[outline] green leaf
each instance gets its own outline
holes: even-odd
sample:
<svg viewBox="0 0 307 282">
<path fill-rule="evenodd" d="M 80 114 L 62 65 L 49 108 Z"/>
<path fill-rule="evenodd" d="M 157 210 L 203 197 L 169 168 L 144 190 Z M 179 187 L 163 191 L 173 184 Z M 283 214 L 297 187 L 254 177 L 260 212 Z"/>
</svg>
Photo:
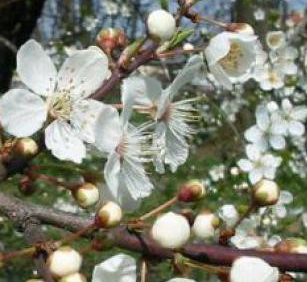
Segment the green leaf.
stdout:
<svg viewBox="0 0 307 282">
<path fill-rule="evenodd" d="M 173 37 L 170 42 L 169 45 L 168 49 L 172 49 L 180 44 L 184 41 L 194 33 L 194 30 L 192 29 L 188 29 L 186 30 L 178 31 Z"/>
<path fill-rule="evenodd" d="M 169 0 L 160 0 L 160 4 L 161 8 L 167 11 L 169 10 Z"/>
</svg>

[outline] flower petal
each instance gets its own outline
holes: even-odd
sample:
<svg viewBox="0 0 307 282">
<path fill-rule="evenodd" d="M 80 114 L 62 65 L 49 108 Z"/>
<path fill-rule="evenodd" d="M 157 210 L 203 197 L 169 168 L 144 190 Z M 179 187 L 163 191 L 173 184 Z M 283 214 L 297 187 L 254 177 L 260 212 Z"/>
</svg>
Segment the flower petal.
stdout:
<svg viewBox="0 0 307 282">
<path fill-rule="evenodd" d="M 266 107 L 262 105 L 260 106 L 258 106 L 256 110 L 256 118 L 257 124 L 260 129 L 264 131 L 266 131 L 270 125 L 270 119 L 268 111 Z"/>
<path fill-rule="evenodd" d="M 60 120 L 55 120 L 46 128 L 45 133 L 45 143 L 47 148 L 51 151 L 54 156 L 61 160 L 65 160 L 72 161 L 76 163 L 81 163 L 86 154 L 86 149 L 81 139 L 76 136 L 76 132 L 73 129 L 67 122 Z"/>
<path fill-rule="evenodd" d="M 9 133 L 17 137 L 22 137 L 29 136 L 33 134 L 39 130 L 43 125 L 46 120 L 47 116 L 47 107 L 45 102 L 38 96 L 32 93 L 27 90 L 21 89 L 15 89 L 11 90 L 1 97 L 0 104 L 0 117 L 1 123 L 5 130 Z"/>
<path fill-rule="evenodd" d="M 261 156 L 261 152 L 259 151 L 258 147 L 252 144 L 248 144 L 245 149 L 247 155 L 250 160 L 255 161 L 259 160 L 260 156 Z"/>
<path fill-rule="evenodd" d="M 109 153 L 113 151 L 119 143 L 121 137 L 122 131 L 122 127 L 120 119 L 118 112 L 114 107 L 110 106 L 106 106 L 104 110 L 100 114 L 96 123 L 98 127 L 95 131 L 96 135 L 95 140 L 97 148 L 104 152 L 108 152 Z"/>
<path fill-rule="evenodd" d="M 304 127 L 303 123 L 296 121 L 291 121 L 289 124 L 289 125 L 288 129 L 290 134 L 294 136 L 301 136 L 303 135 L 305 131 L 305 127 Z"/>
<path fill-rule="evenodd" d="M 55 67 L 49 56 L 46 54 L 41 45 L 34 40 L 29 40 L 23 45 L 22 45 L 17 54 L 17 72 L 24 83 L 32 90 L 37 94 L 44 96 L 47 96 L 51 93 L 53 93 L 56 81 L 56 76 L 57 72 Z"/>
<path fill-rule="evenodd" d="M 124 254 L 119 254 L 114 256 L 95 266 L 93 273 L 92 282 L 99 282 L 103 281 L 114 282 L 134 282 L 137 280 L 136 267 L 136 262 L 134 258 L 128 255 Z"/>
<path fill-rule="evenodd" d="M 253 168 L 253 166 L 251 162 L 247 159 L 242 159 L 238 161 L 238 165 L 242 171 L 247 172 L 251 171 Z"/>
<path fill-rule="evenodd" d="M 244 134 L 246 140 L 250 142 L 258 142 L 262 139 L 264 134 L 262 130 L 261 131 L 257 125 L 254 125 L 246 130 Z"/>
<path fill-rule="evenodd" d="M 184 67 L 178 74 L 172 83 L 166 90 L 168 90 L 170 94 L 170 98 L 172 101 L 172 99 L 184 85 L 190 82 L 195 78 L 196 74 L 199 74 L 204 66 L 203 59 L 200 55 L 193 55 L 188 61 Z"/>
<path fill-rule="evenodd" d="M 104 111 L 108 113 L 114 109 L 110 106 L 98 101 L 90 99 L 80 100 L 74 103 L 73 110 L 70 117 L 70 121 L 72 125 L 81 139 L 88 143 L 94 143 L 96 135 L 96 130 L 100 130 L 100 124 L 97 124 L 98 120 L 98 118 Z"/>
<path fill-rule="evenodd" d="M 108 78 L 110 74 L 110 70 L 108 68 L 108 61 L 107 57 L 100 49 L 92 47 L 86 50 L 76 51 L 73 55 L 66 59 L 59 72 L 57 80 L 58 84 L 58 91 L 70 91 L 74 100 L 81 98 L 85 98 L 92 94 L 101 85 L 104 80 Z"/>
<path fill-rule="evenodd" d="M 248 176 L 251 183 L 254 184 L 256 183 L 263 178 L 263 174 L 262 169 L 254 169 L 250 171 Z"/>
<path fill-rule="evenodd" d="M 121 167 L 120 160 L 120 156 L 116 152 L 112 152 L 108 157 L 107 161 L 104 168 L 104 175 L 106 183 L 109 188 L 109 190 L 114 198 L 116 199 L 118 198 L 119 190 L 119 175 Z"/>
<path fill-rule="evenodd" d="M 281 150 L 285 148 L 286 146 L 286 142 L 284 136 L 280 135 L 274 135 L 270 136 L 270 145 L 271 145 L 273 149 L 277 150 Z"/>
</svg>

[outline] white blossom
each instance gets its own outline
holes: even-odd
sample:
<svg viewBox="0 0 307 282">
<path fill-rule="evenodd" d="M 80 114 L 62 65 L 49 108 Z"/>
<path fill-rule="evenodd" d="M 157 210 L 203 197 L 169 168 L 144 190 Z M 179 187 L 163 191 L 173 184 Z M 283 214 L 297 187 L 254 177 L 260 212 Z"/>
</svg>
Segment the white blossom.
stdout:
<svg viewBox="0 0 307 282">
<path fill-rule="evenodd" d="M 279 282 L 279 273 L 278 268 L 272 267 L 262 259 L 254 257 L 241 257 L 234 261 L 230 273 L 230 281 L 233 282 Z"/>
<path fill-rule="evenodd" d="M 241 83 L 249 79 L 251 70 L 256 61 L 257 45 L 257 38 L 256 36 L 237 33 L 226 32 L 222 32 L 211 39 L 209 44 L 205 51 L 207 61 L 210 71 L 222 86 L 231 91 L 233 83 Z"/>
<path fill-rule="evenodd" d="M 283 87 L 284 85 L 284 74 L 281 70 L 268 65 L 267 65 L 264 67 L 263 74 L 259 80 L 260 84 L 259 84 L 261 89 L 265 91 L 270 91 L 274 89 L 279 89 Z"/>
<path fill-rule="evenodd" d="M 223 205 L 219 210 L 219 216 L 225 223 L 228 227 L 232 227 L 238 220 L 239 218 L 239 214 L 237 210 L 234 205 L 228 204 L 227 205 Z"/>
<path fill-rule="evenodd" d="M 305 129 L 304 122 L 306 120 L 307 114 L 307 107 L 302 105 L 303 106 L 293 106 L 289 99 L 283 99 L 281 105 L 281 109 L 275 113 L 275 116 L 279 117 L 281 119 L 282 123 L 285 127 L 286 133 L 289 136 L 301 136 L 305 133 Z"/>
<path fill-rule="evenodd" d="M 99 282 L 103 281 L 114 282 L 136 282 L 137 277 L 136 268 L 136 262 L 134 258 L 128 255 L 124 254 L 119 254 L 114 256 L 95 266 L 92 278 L 92 282 Z"/>
<path fill-rule="evenodd" d="M 272 180 L 275 178 L 276 170 L 281 163 L 281 157 L 276 157 L 271 154 L 267 153 L 263 153 L 259 150 L 257 146 L 250 144 L 246 146 L 246 152 L 248 159 L 243 159 L 239 160 L 238 165 L 243 172 L 248 172 L 248 176 L 251 183 L 254 184 L 261 180 L 261 179 L 266 178 Z"/>
<path fill-rule="evenodd" d="M 116 109 L 110 107 L 99 116 L 98 121 L 99 127 L 96 131 L 96 146 L 103 152 L 108 154 L 108 158 L 104 168 L 104 174 L 107 187 L 106 195 L 126 209 L 135 209 L 138 199 L 146 197 L 151 193 L 153 186 L 142 164 L 152 161 L 151 157 L 152 153 L 149 143 L 150 135 L 145 131 L 149 126 L 143 125 L 137 128 L 128 122 L 129 114 L 127 116 L 124 111 L 121 117 Z"/>
<path fill-rule="evenodd" d="M 283 31 L 270 31 L 272 32 L 268 32 L 266 36 L 266 42 L 269 48 L 273 50 L 276 50 L 282 47 L 284 47 L 285 43 L 286 40 L 285 35 Z"/>
<path fill-rule="evenodd" d="M 285 75 L 296 75 L 298 70 L 298 66 L 296 65 L 295 60 L 298 56 L 298 51 L 294 47 L 288 46 L 283 48 L 279 49 L 275 52 L 273 52 L 271 56 L 271 60 L 273 64 L 275 69 L 277 69 L 282 73 Z"/>
<path fill-rule="evenodd" d="M 114 282 L 137 282 L 137 268 L 136 261 L 131 255 L 121 254 L 116 255 L 95 266 L 92 277 L 92 282 L 99 282 L 103 281 Z M 167 281 L 168 282 L 196 282 L 190 279 L 184 278 L 174 278 Z"/>
<path fill-rule="evenodd" d="M 3 127 L 11 134 L 17 137 L 30 136 L 43 127 L 46 121 L 53 120 L 45 129 L 45 143 L 47 148 L 51 150 L 52 154 L 62 160 L 68 160 L 80 163 L 86 154 L 85 142 L 94 143 L 94 130 L 96 119 L 100 112 L 104 111 L 107 106 L 102 103 L 86 98 L 96 90 L 109 75 L 108 62 L 106 55 L 97 48 L 93 47 L 86 50 L 77 51 L 64 62 L 58 74 L 51 60 L 36 41 L 30 40 L 20 48 L 17 54 L 17 71 L 21 79 L 33 92 L 25 89 L 15 89 L 8 91 L 0 100 L 0 117 Z"/>
<path fill-rule="evenodd" d="M 254 145 L 261 151 L 266 151 L 270 146 L 274 149 L 279 150 L 284 149 L 286 145 L 285 136 L 286 130 L 285 123 L 283 123 L 281 118 L 277 115 L 271 116 L 269 111 L 267 107 L 263 105 L 261 105 L 256 108 L 256 125 L 253 126 L 246 130 L 245 134 L 245 138 Z"/>
<path fill-rule="evenodd" d="M 177 101 L 173 101 L 181 87 L 192 80 L 195 75 L 200 72 L 203 65 L 202 58 L 196 55 L 190 58 L 185 67 L 179 73 L 175 79 L 169 87 L 163 90 L 160 82 L 152 78 L 141 76 L 132 77 L 125 80 L 122 87 L 123 103 L 128 106 L 135 104 L 139 111 L 150 114 L 156 123 L 154 138 L 154 146 L 159 151 L 155 159 L 156 170 L 161 173 L 165 172 L 163 163 L 170 165 L 171 171 L 176 171 L 178 166 L 184 163 L 187 159 L 189 146 L 186 140 L 194 131 L 187 123 L 195 120 L 195 109 L 191 103 L 196 99 L 190 99 Z"/>
<path fill-rule="evenodd" d="M 272 207 L 272 213 L 278 218 L 285 218 L 287 214 L 287 210 L 286 205 L 291 204 L 293 201 L 293 196 L 291 192 L 284 190 L 283 189 L 280 193 L 279 199 L 277 203 Z"/>
</svg>

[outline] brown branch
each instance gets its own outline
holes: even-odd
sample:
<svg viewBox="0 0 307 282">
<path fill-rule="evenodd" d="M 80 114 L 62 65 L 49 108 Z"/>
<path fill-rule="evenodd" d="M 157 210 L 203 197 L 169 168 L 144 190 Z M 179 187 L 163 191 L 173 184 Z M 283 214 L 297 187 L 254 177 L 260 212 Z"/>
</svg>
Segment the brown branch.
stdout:
<svg viewBox="0 0 307 282">
<path fill-rule="evenodd" d="M 307 272 L 307 255 L 299 254 L 277 253 L 267 251 L 247 250 L 240 250 L 222 246 L 201 244 L 187 244 L 180 252 L 185 256 L 199 262 L 216 265 L 230 266 L 235 259 L 241 256 L 255 256 L 263 259 L 273 266 L 277 267 L 283 271 L 292 271 Z M 69 213 L 58 211 L 54 209 L 23 202 L 17 198 L 0 193 L 0 211 L 13 220 L 17 218 L 28 218 L 30 217 L 37 218 L 40 222 L 69 230 L 75 232 L 86 227 L 93 222 L 93 218 L 83 218 Z M 172 259 L 174 256 L 174 251 L 165 249 L 156 244 L 148 235 L 136 233 L 128 231 L 126 227 L 121 226 L 116 228 L 109 232 L 110 237 L 118 247 L 143 254 L 143 255 L 159 259 Z"/>
</svg>

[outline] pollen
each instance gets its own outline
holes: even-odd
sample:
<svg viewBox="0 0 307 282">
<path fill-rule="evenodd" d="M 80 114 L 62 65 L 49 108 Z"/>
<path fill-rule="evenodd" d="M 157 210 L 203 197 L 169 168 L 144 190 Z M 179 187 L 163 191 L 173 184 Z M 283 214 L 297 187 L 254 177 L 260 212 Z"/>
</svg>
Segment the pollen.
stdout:
<svg viewBox="0 0 307 282">
<path fill-rule="evenodd" d="M 219 62 L 225 70 L 230 72 L 232 71 L 236 71 L 238 68 L 240 60 L 243 56 L 242 48 L 241 47 L 239 43 L 235 42 L 231 42 L 230 47 L 230 49 L 227 55 L 220 60 Z"/>
<path fill-rule="evenodd" d="M 68 92 L 61 92 L 61 93 L 51 96 L 48 102 L 48 109 L 49 115 L 53 118 L 58 119 L 58 118 L 66 120 L 70 119 L 70 115 L 72 106 L 71 98 Z"/>
</svg>

